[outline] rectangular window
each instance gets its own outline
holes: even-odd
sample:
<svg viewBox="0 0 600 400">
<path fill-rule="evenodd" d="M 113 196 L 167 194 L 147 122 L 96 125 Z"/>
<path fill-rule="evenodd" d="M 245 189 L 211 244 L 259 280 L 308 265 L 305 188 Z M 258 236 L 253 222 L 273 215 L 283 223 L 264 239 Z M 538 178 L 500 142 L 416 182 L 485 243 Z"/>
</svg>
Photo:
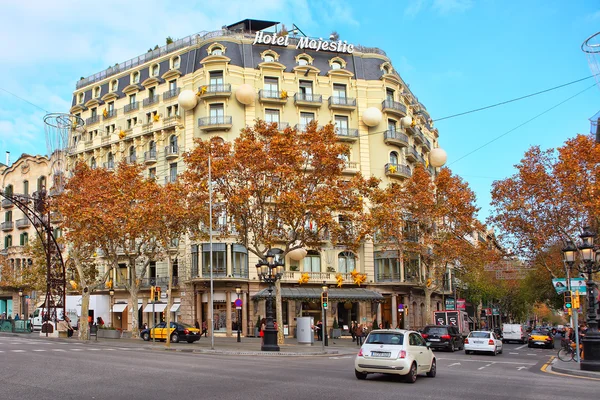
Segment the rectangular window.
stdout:
<svg viewBox="0 0 600 400">
<path fill-rule="evenodd" d="M 191 277 L 194 278 L 199 276 L 199 246 L 197 245 L 191 245 Z"/>
<path fill-rule="evenodd" d="M 313 101 L 313 83 L 310 81 L 302 81 L 302 79 L 299 83 L 299 88 L 300 100 L 311 101 Z"/>
<path fill-rule="evenodd" d="M 392 132 L 394 132 L 396 131 L 396 127 L 397 125 L 396 121 L 392 119 L 388 119 L 388 130 Z"/>
<path fill-rule="evenodd" d="M 265 121 L 269 123 L 279 123 L 280 121 L 280 111 L 276 109 L 265 109 Z"/>
<path fill-rule="evenodd" d="M 304 262 L 303 271 L 306 272 L 321 272 L 321 260 L 319 255 L 309 255 L 304 258 Z"/>
<path fill-rule="evenodd" d="M 400 281 L 400 263 L 397 256 L 398 253 L 394 251 L 386 251 L 384 252 L 375 252 L 375 269 L 376 281 L 380 282 L 393 281 Z"/>
<path fill-rule="evenodd" d="M 23 194 L 26 196 L 30 195 L 29 194 L 29 183 L 28 181 L 24 181 L 23 184 Z"/>
<path fill-rule="evenodd" d="M 155 95 L 155 87 L 152 87 L 148 89 L 148 97 L 152 99 Z"/>
<path fill-rule="evenodd" d="M 237 244 L 232 244 L 232 273 L 234 277 L 248 278 L 248 256 L 246 248 L 244 246 Z"/>
<path fill-rule="evenodd" d="M 314 120 L 314 113 L 302 112 L 300 114 L 300 123 L 302 127 L 304 127 Z"/>
<path fill-rule="evenodd" d="M 91 117 L 96 117 L 97 115 L 97 107 L 96 109 L 95 107 L 91 109 Z"/>
<path fill-rule="evenodd" d="M 152 122 L 152 113 L 150 112 L 151 113 L 146 113 L 146 123 L 148 123 Z"/>
<path fill-rule="evenodd" d="M 173 80 L 169 81 L 169 90 L 171 91 L 175 91 L 177 88 L 177 82 L 176 80 Z"/>
<path fill-rule="evenodd" d="M 136 103 L 136 94 L 133 94 L 129 96 L 129 104 L 133 104 Z"/>
<path fill-rule="evenodd" d="M 108 104 L 108 108 L 107 110 L 110 117 L 114 111 L 114 102 L 109 102 Z"/>
<path fill-rule="evenodd" d="M 12 221 L 12 211 L 6 211 L 5 214 L 5 222 L 9 222 Z"/>
<path fill-rule="evenodd" d="M 223 104 L 211 104 L 210 107 L 210 123 L 213 124 L 223 124 L 224 122 L 224 108 Z"/>
<path fill-rule="evenodd" d="M 275 98 L 279 98 L 279 94 L 278 79 L 276 78 L 265 77 L 264 80 L 264 96 L 266 97 Z"/>
<path fill-rule="evenodd" d="M 151 261 L 149 264 L 148 274 L 148 278 L 154 279 L 155 277 L 156 279 L 156 263 L 155 261 Z"/>
<path fill-rule="evenodd" d="M 225 277 L 227 269 L 226 266 L 226 245 L 223 243 L 213 243 L 212 248 L 213 255 L 212 260 L 212 267 L 213 277 Z M 210 273 L 211 264 L 210 257 L 210 244 L 202 244 L 202 273 L 204 277 L 208 277 Z"/>
<path fill-rule="evenodd" d="M 220 87 L 224 84 L 223 79 L 223 71 L 211 71 L 210 74 L 210 80 L 209 82 L 210 86 Z M 220 90 L 218 89 L 214 88 L 216 89 L 214 90 Z"/>
<path fill-rule="evenodd" d="M 156 168 L 149 168 L 148 173 L 149 178 L 152 179 L 156 179 Z"/>
<path fill-rule="evenodd" d="M 420 274 L 420 261 L 418 253 L 414 253 L 404 252 L 404 280 L 408 282 L 415 282 L 419 280 Z"/>
<path fill-rule="evenodd" d="M 339 99 L 346 99 L 347 96 L 346 91 L 346 85 L 340 84 L 334 84 L 333 87 L 333 97 Z"/>
<path fill-rule="evenodd" d="M 395 90 L 387 88 L 389 89 L 386 89 L 386 100 L 389 101 L 393 102 L 394 100 L 394 91 Z"/>
<path fill-rule="evenodd" d="M 335 118 L 335 126 L 339 135 L 342 135 L 347 136 L 348 134 L 348 117 L 346 116 L 340 116 L 336 115 Z"/>
<path fill-rule="evenodd" d="M 177 178 L 177 163 L 171 163 L 169 167 L 169 181 L 171 182 L 175 182 Z"/>
</svg>

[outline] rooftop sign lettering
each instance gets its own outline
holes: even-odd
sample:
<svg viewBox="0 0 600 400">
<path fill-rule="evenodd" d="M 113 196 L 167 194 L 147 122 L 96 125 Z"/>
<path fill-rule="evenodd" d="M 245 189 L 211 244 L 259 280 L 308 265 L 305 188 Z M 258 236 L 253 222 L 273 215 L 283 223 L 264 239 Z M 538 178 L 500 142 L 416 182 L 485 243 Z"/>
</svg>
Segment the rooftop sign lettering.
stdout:
<svg viewBox="0 0 600 400">
<path fill-rule="evenodd" d="M 341 40 L 335 41 L 328 41 L 321 38 L 317 39 L 313 39 L 306 37 L 300 37 L 296 46 L 297 49 L 308 49 L 318 51 L 325 51 L 338 52 L 352 54 L 354 51 L 354 45 Z M 269 34 L 259 30 L 255 35 L 253 45 L 258 44 L 267 44 L 279 46 L 289 46 L 289 36 L 279 36 L 275 33 Z"/>
</svg>

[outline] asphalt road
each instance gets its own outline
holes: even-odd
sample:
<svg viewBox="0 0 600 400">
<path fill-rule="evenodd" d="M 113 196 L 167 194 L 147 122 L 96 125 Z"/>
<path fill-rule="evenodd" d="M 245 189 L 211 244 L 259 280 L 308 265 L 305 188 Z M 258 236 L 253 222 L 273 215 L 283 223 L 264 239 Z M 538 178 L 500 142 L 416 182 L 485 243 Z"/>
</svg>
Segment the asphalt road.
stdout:
<svg viewBox="0 0 600 400">
<path fill-rule="evenodd" d="M 507 344 L 502 355 L 465 355 L 463 351 L 454 353 L 438 352 L 438 374 L 436 378 L 419 377 L 416 383 L 411 385 L 393 377 L 370 375 L 366 381 L 359 381 L 354 376 L 352 355 L 289 357 L 233 356 L 147 350 L 141 347 L 94 343 L 68 342 L 16 337 L 0 337 L 0 399 L 202 399 L 354 399 L 459 399 L 463 400 L 526 399 L 595 399 L 600 391 L 600 381 L 587 380 L 544 373 L 540 369 L 557 350 L 528 349 L 526 345 Z"/>
</svg>

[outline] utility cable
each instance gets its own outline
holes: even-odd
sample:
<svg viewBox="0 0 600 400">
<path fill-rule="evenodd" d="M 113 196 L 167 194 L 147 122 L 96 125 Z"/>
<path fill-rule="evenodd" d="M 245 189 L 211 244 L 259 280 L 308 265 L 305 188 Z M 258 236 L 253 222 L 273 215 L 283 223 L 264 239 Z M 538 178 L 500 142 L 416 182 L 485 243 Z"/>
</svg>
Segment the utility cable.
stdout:
<svg viewBox="0 0 600 400">
<path fill-rule="evenodd" d="M 586 80 L 598 75 L 600 74 L 596 74 L 583 78 L 564 84 L 547 89 L 534 93 L 523 96 L 491 105 L 452 115 L 432 120 L 436 122 L 476 112 L 495 107 L 513 102 L 541 94 L 564 87 Z"/>
<path fill-rule="evenodd" d="M 21 100 L 26 102 L 35 107 L 47 113 L 49 113 L 48 111 L 37 105 L 15 94 L 5 89 L 1 88 L 0 89 L 1 90 Z"/>
<path fill-rule="evenodd" d="M 447 165 L 452 165 L 481 149 L 496 141 L 523 126 L 543 115 L 558 107 L 572 99 L 576 97 L 590 89 L 596 86 L 595 82 L 594 84 L 566 99 L 544 111 L 524 122 L 491 140 L 471 151 Z"/>
</svg>

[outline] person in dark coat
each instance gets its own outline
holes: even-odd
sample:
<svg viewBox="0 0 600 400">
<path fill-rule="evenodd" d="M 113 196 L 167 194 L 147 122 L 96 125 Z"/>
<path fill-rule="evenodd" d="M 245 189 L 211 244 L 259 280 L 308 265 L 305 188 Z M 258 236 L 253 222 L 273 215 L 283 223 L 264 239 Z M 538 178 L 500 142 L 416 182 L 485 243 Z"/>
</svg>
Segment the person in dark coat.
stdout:
<svg viewBox="0 0 600 400">
<path fill-rule="evenodd" d="M 321 321 L 318 321 L 317 326 L 317 335 L 318 341 L 322 341 L 322 330 L 323 326 Z"/>
<path fill-rule="evenodd" d="M 350 326 L 350 332 L 353 342 L 357 341 L 356 340 L 355 330 L 356 328 L 356 322 L 354 321 L 353 320 Z"/>
</svg>

